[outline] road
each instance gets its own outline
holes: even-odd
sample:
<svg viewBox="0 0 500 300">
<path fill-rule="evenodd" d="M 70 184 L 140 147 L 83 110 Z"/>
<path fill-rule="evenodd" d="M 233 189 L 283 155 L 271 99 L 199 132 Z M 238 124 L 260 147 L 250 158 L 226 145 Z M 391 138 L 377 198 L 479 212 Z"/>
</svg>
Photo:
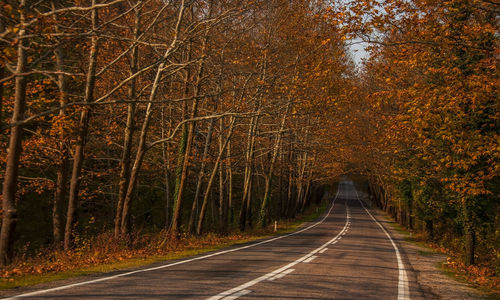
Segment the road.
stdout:
<svg viewBox="0 0 500 300">
<path fill-rule="evenodd" d="M 322 218 L 293 233 L 183 260 L 160 264 L 129 272 L 106 274 L 89 280 L 84 278 L 75 283 L 29 291 L 11 298 L 44 299 L 246 299 L 254 298 L 263 299 L 401 299 L 424 299 L 415 281 L 415 275 L 406 267 L 404 253 L 385 228 L 362 203 L 352 181 L 344 180 L 339 185 L 338 192 L 332 200 L 332 204 Z"/>
</svg>

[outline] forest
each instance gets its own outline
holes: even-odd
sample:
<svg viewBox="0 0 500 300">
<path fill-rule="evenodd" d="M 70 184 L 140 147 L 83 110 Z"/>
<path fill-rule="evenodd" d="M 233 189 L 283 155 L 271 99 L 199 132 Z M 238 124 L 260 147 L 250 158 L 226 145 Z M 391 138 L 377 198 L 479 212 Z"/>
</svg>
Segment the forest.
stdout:
<svg viewBox="0 0 500 300">
<path fill-rule="evenodd" d="M 92 244 L 119 245 L 123 248 L 145 247 L 154 237 L 165 243 L 212 235 L 223 236 L 271 226 L 276 221 L 292 219 L 310 207 L 319 207 L 326 189 L 341 175 L 356 174 L 366 182 L 372 199 L 396 221 L 424 239 L 454 253 L 462 266 L 486 268 L 492 277 L 500 272 L 500 156 L 498 76 L 500 4 L 486 0 L 371 0 L 355 1 L 301 0 L 47 0 L 7 0 L 0 3 L 0 151 L 1 211 L 0 264 L 3 272 L 32 256 L 45 256 L 49 262 L 63 252 L 77 260 L 83 251 L 98 252 Z M 354 61 L 350 47 L 361 42 L 369 55 L 361 62 Z"/>
</svg>

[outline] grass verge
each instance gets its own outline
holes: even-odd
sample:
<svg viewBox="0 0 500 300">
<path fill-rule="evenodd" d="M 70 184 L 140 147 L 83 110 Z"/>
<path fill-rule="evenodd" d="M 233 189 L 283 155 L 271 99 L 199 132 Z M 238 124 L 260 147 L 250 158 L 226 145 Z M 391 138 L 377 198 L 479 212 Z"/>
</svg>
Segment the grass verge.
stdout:
<svg viewBox="0 0 500 300">
<path fill-rule="evenodd" d="M 449 256 L 446 263 L 438 263 L 436 266 L 440 271 L 448 277 L 452 279 L 466 284 L 472 286 L 480 291 L 484 294 L 485 299 L 500 299 L 500 287 L 498 284 L 498 278 L 496 279 L 496 283 L 490 279 L 488 279 L 484 276 L 478 276 L 477 271 L 473 271 L 467 270 L 463 267 L 454 267 L 449 265 L 453 263 Z"/>
<path fill-rule="evenodd" d="M 396 222 L 395 223 L 389 215 L 384 214 L 386 220 L 390 227 L 402 235 L 407 242 L 417 245 L 424 249 L 418 251 L 418 255 L 429 256 L 437 254 L 446 255 L 446 260 L 436 266 L 444 274 L 449 277 L 460 282 L 467 284 L 477 289 L 481 292 L 486 295 L 487 299 L 500 299 L 500 279 L 492 268 L 481 266 L 465 266 L 461 260 L 460 255 L 449 250 L 434 243 L 427 241 L 423 235 L 414 233 L 409 231 Z"/>
<path fill-rule="evenodd" d="M 35 257 L 27 259 L 20 258 L 10 266 L 0 269 L 0 290 L 5 290 L 72 278 L 75 277 L 137 268 L 155 263 L 184 258 L 217 250 L 228 247 L 295 231 L 305 223 L 316 220 L 326 209 L 328 202 L 324 200 L 320 206 L 311 207 L 295 219 L 280 221 L 274 233 L 274 224 L 264 229 L 255 229 L 245 233 L 235 231 L 225 235 L 218 235 L 211 233 L 201 237 L 186 236 L 179 240 L 172 240 L 167 237 L 165 232 L 147 236 L 136 242 L 132 248 L 118 244 L 109 243 L 110 233 L 105 234 L 91 241 L 84 241 L 79 248 L 68 252 L 57 251 L 48 249 L 43 250 Z"/>
</svg>

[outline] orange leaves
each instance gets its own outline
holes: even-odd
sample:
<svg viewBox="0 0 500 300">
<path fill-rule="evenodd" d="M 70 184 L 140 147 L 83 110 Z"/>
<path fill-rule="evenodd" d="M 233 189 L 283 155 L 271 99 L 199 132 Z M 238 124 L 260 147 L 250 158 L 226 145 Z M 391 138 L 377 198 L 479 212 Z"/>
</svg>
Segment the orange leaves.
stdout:
<svg viewBox="0 0 500 300">
<path fill-rule="evenodd" d="M 374 110 L 381 112 L 380 120 L 389 122 L 386 126 L 390 130 L 384 138 L 400 143 L 404 147 L 412 147 L 405 144 L 410 133 L 421 147 L 416 155 L 442 177 L 451 172 L 466 172 L 455 181 L 470 181 L 467 186 L 449 185 L 450 190 L 469 195 L 477 195 L 487 193 L 480 179 L 492 175 L 485 171 L 481 173 L 475 171 L 485 160 L 489 162 L 494 153 L 481 150 L 483 145 L 491 145 L 487 148 L 497 149 L 498 141 L 487 133 L 488 123 L 481 124 L 481 130 L 477 130 L 476 122 L 482 123 L 482 119 L 495 118 L 484 107 L 495 97 L 491 86 L 497 80 L 490 75 L 488 65 L 482 65 L 480 70 L 474 57 L 480 57 L 482 50 L 475 50 L 443 40 L 443 36 L 458 36 L 462 39 L 472 42 L 482 32 L 487 32 L 491 24 L 482 20 L 472 26 L 468 23 L 462 29 L 457 29 L 453 23 L 443 23 L 438 14 L 453 14 L 449 9 L 439 9 L 449 7 L 450 3 L 420 3 L 415 7 L 421 10 L 421 14 L 412 14 L 419 21 L 403 35 L 393 32 L 387 33 L 386 39 L 389 47 L 379 46 L 377 59 L 368 65 L 379 86 L 373 96 L 377 101 L 372 101 Z M 411 41 L 415 43 L 403 43 L 399 46 L 391 45 L 391 41 Z M 410 26 L 411 18 L 404 23 L 399 23 L 400 26 Z M 408 131 L 397 131 L 408 123 Z M 495 70 L 495 63 L 489 61 L 490 66 Z M 484 24 L 485 30 L 479 30 L 480 24 Z M 462 13 L 462 7 L 453 13 Z M 487 38 L 487 34 L 483 34 L 483 38 Z M 406 118 L 412 122 L 406 123 Z M 475 43 L 482 43 L 479 39 Z M 468 176 L 472 173 L 477 176 Z"/>
<path fill-rule="evenodd" d="M 66 137 L 73 136 L 75 133 L 76 127 L 75 120 L 65 115 L 61 115 L 53 117 L 50 132 L 51 135 L 55 137 Z"/>
<path fill-rule="evenodd" d="M 451 252 L 448 257 L 444 267 L 452 271 L 458 279 L 465 280 L 477 286 L 485 287 L 492 290 L 497 293 L 500 293 L 500 279 L 495 273 L 494 269 L 487 266 L 479 266 L 475 265 L 467 266 L 461 262 L 459 258 L 459 254 Z"/>
<path fill-rule="evenodd" d="M 500 142 L 496 129 L 500 115 L 496 89 L 498 85 L 497 63 L 489 58 L 497 56 L 499 48 L 484 46 L 497 44 L 491 36 L 492 20 L 486 17 L 483 10 L 466 1 L 458 1 L 458 6 L 450 9 L 453 3 L 442 1 L 413 2 L 415 9 L 404 8 L 401 18 L 393 18 L 390 25 L 398 26 L 398 30 L 385 30 L 381 36 L 382 43 L 372 50 L 373 57 L 367 62 L 363 76 L 366 93 L 365 100 L 369 126 L 365 153 L 355 151 L 355 155 L 363 156 L 364 161 L 373 176 L 380 176 L 387 189 L 396 191 L 400 182 L 411 181 L 412 195 L 406 196 L 408 201 L 415 201 L 420 214 L 420 221 L 427 219 L 444 226 L 455 226 L 456 232 L 450 233 L 457 241 L 463 237 L 458 233 L 465 224 L 476 227 L 486 234 L 493 235 L 489 224 L 499 221 L 493 214 L 498 210 L 498 185 Z M 459 217 L 464 209 L 471 209 L 477 218 L 473 221 L 451 217 L 443 212 L 455 212 Z M 493 257 L 483 254 L 477 259 L 493 264 L 498 263 L 499 256 Z M 480 275 L 473 279 L 482 284 L 489 281 Z M 496 242 L 486 241 L 480 247 L 490 247 Z M 366 126 L 363 122 L 355 123 L 360 129 Z M 385 28 L 373 22 L 370 26 Z M 479 272 L 475 270 L 465 270 L 470 273 Z M 442 212 L 436 211 L 437 206 Z"/>
<path fill-rule="evenodd" d="M 141 260 L 153 261 L 159 259 L 181 257 L 223 245 L 229 245 L 235 242 L 249 240 L 259 236 L 267 235 L 272 233 L 272 227 L 244 234 L 237 232 L 226 235 L 219 235 L 211 233 L 201 237 L 185 236 L 181 239 L 172 238 L 165 231 L 154 234 L 145 234 L 135 233 L 131 238 L 131 243 L 127 245 L 124 241 L 115 240 L 111 233 L 103 233 L 91 239 L 78 238 L 76 248 L 70 251 L 65 251 L 49 249 L 41 249 L 35 257 L 29 258 L 20 258 L 9 266 L 0 268 L 0 285 L 9 282 L 13 282 L 17 279 L 24 276 L 80 270 L 85 271 L 100 265 L 100 270 L 113 270 L 127 266 L 127 260 L 132 261 L 128 262 L 129 266 L 138 266 Z M 280 224 L 280 228 L 285 228 L 289 225 L 285 221 Z"/>
</svg>

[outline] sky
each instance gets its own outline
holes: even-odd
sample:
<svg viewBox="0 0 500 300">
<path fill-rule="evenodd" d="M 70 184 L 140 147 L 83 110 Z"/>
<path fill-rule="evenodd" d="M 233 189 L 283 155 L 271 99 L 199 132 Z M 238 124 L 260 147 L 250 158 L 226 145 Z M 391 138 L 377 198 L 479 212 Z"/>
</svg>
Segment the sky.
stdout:
<svg viewBox="0 0 500 300">
<path fill-rule="evenodd" d="M 359 44 L 360 40 L 354 40 L 351 42 L 355 43 L 349 47 L 350 50 L 355 63 L 359 66 L 360 66 L 362 59 L 368 57 L 369 53 L 364 50 L 364 48 L 366 45 L 366 43 L 360 43 Z"/>
</svg>

